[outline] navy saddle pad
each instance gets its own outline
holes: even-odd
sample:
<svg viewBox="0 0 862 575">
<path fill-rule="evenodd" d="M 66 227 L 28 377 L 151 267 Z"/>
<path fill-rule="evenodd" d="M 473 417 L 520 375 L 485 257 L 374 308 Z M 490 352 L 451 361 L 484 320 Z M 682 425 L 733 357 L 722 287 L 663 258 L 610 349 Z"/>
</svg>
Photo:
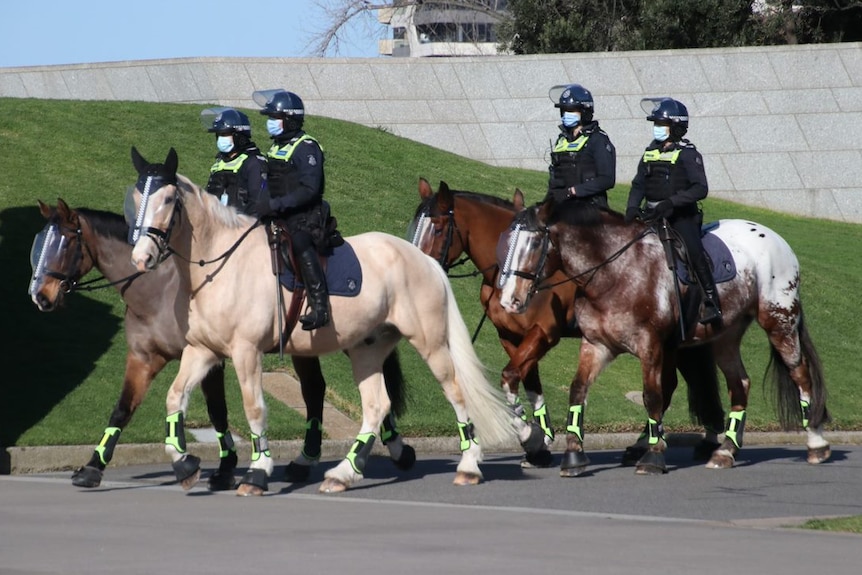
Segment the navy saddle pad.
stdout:
<svg viewBox="0 0 862 575">
<path fill-rule="evenodd" d="M 326 281 L 330 295 L 353 297 L 360 293 L 362 285 L 362 271 L 356 255 L 351 245 L 346 242 L 340 246 L 335 248 L 332 254 L 327 258 L 326 269 Z M 293 291 L 297 286 L 304 287 L 300 279 L 298 280 L 292 269 L 285 269 L 279 278 L 281 282 L 288 290 Z"/>
<path fill-rule="evenodd" d="M 719 226 L 719 222 L 714 222 L 703 226 L 704 235 L 702 237 L 702 243 L 712 265 L 712 271 L 714 280 L 717 284 L 729 281 L 735 277 L 737 272 L 735 263 L 729 249 L 723 241 L 711 232 Z M 689 285 L 695 283 L 690 277 L 687 268 L 677 259 L 677 270 L 678 276 L 682 282 Z"/>
</svg>

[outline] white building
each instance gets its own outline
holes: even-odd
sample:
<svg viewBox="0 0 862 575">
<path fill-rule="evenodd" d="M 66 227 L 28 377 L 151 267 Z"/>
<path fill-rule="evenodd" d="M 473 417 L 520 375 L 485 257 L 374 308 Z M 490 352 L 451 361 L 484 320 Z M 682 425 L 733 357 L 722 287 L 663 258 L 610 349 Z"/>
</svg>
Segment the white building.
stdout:
<svg viewBox="0 0 862 575">
<path fill-rule="evenodd" d="M 488 3 L 493 7 L 487 11 L 459 7 L 456 3 L 426 1 L 404 6 L 378 9 L 377 14 L 379 22 L 390 27 L 392 31 L 392 38 L 379 41 L 379 54 L 397 57 L 439 57 L 497 55 L 496 25 L 506 7 L 506 0 L 500 0 Z"/>
</svg>

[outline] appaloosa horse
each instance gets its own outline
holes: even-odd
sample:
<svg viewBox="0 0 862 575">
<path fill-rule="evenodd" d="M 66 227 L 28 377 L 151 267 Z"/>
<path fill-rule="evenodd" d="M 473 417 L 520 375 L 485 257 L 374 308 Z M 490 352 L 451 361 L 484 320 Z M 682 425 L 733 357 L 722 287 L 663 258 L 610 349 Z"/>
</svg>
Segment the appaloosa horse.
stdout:
<svg viewBox="0 0 862 575">
<path fill-rule="evenodd" d="M 561 270 L 548 277 L 550 288 L 537 292 L 522 314 L 510 314 L 500 304 L 500 291 L 496 286 L 498 270 L 496 249 L 500 235 L 510 226 L 517 212 L 524 208 L 523 193 L 516 189 L 512 202 L 485 194 L 450 189 L 446 182 L 441 182 L 435 195 L 426 179 L 419 179 L 420 202 L 407 235 L 422 251 L 436 259 L 447 272 L 469 259 L 482 277 L 480 300 L 487 316 L 496 328 L 501 343 L 510 358 L 501 375 L 501 384 L 511 408 L 521 420 L 526 421 L 526 414 L 518 395 L 519 382 L 523 382 L 534 420 L 520 427 L 520 438 L 526 453 L 521 465 L 546 467 L 552 463 L 550 449 L 554 436 L 543 394 L 538 362 L 563 338 L 581 338 L 575 319 L 576 283 L 567 281 Z M 695 459 L 707 460 L 718 445 L 718 435 L 725 425 L 716 372 L 703 348 L 682 350 L 677 356 L 677 366 L 689 386 L 689 409 L 692 416 L 706 427 L 706 436 L 695 447 Z M 665 410 L 669 407 L 672 394 L 677 384 L 676 371 L 672 370 L 663 382 Z M 644 446 L 628 447 L 623 457 L 623 464 L 632 464 L 643 455 Z"/>
<path fill-rule="evenodd" d="M 675 259 L 666 257 L 665 247 L 652 227 L 639 222 L 625 224 L 619 213 L 600 210 L 586 202 L 566 202 L 556 209 L 552 200 L 520 212 L 509 229 L 500 237 L 501 257 L 498 284 L 502 291 L 501 305 L 513 313 L 523 312 L 535 291 L 548 287 L 545 278 L 561 269 L 579 289 L 576 317 L 584 335 L 571 398 L 564 466 L 580 474 L 589 462 L 583 451 L 583 418 L 587 392 L 601 371 L 620 353 L 631 353 L 640 359 L 643 375 L 643 397 L 648 416 L 648 449 L 637 465 L 638 474 L 665 473 L 663 428 L 661 421 L 663 408 L 662 381 L 673 367 L 669 357 L 677 346 L 709 346 L 726 379 L 731 405 L 724 441 L 706 465 L 712 468 L 732 467 L 741 444 L 750 382 L 740 356 L 740 342 L 748 326 L 756 320 L 766 333 L 771 347 L 770 371 L 777 386 L 780 421 L 786 427 L 800 424 L 808 433 L 808 462 L 814 464 L 827 460 L 831 452 L 822 434 L 822 424 L 828 420 L 822 367 L 804 321 L 799 291 L 800 272 L 797 258 L 787 243 L 775 232 L 758 223 L 741 220 L 720 220 L 710 231 L 727 249 L 727 256 L 714 259 L 727 270 L 737 269 L 718 284 L 724 317 L 722 325 L 701 325 L 696 322 L 699 292 L 679 282 L 670 269 Z M 681 333 L 688 333 L 687 341 L 679 342 Z"/>
<path fill-rule="evenodd" d="M 150 164 L 133 147 L 132 161 L 140 177 L 127 197 L 133 238 L 132 262 L 140 272 L 152 271 L 172 252 L 186 264 L 178 264 L 180 282 L 190 290 L 189 328 L 180 368 L 167 396 L 168 449 L 178 478 L 186 489 L 198 479 L 199 459 L 185 451 L 183 420 L 190 390 L 222 357 L 231 357 L 240 382 L 247 419 L 252 430 L 252 463 L 244 485 L 237 490 L 239 495 L 263 493 L 273 465 L 266 439 L 266 408 L 262 398 L 261 354 L 276 347 L 280 339 L 279 293 L 273 287 L 267 234 L 255 220 L 220 205 L 217 199 L 177 172 L 178 157 L 172 148 L 163 164 Z M 373 232 L 347 238 L 344 247 L 354 252 L 360 268 L 354 297 L 330 296 L 331 323 L 311 332 L 295 329 L 286 336 L 284 351 L 290 354 L 317 356 L 344 350 L 350 358 L 361 399 L 363 419 L 359 435 L 344 460 L 326 473 L 321 492 L 343 491 L 361 478 L 377 432 L 391 405 L 381 376 L 383 362 L 403 337 L 413 345 L 434 374 L 456 414 L 462 452 L 454 483 L 471 485 L 480 481 L 481 449 L 478 438 L 485 447 L 514 440 L 514 430 L 501 393 L 487 382 L 444 271 L 430 258 L 404 240 L 385 234 Z"/>
<path fill-rule="evenodd" d="M 122 390 L 103 436 L 89 461 L 73 473 L 72 482 L 75 486 L 91 488 L 100 486 L 104 470 L 111 460 L 122 431 L 129 422 L 156 377 L 169 361 L 180 359 L 184 347 L 188 305 L 178 305 L 175 310 L 164 302 L 189 300 L 180 283 L 175 260 L 171 258 L 150 275 L 137 272 L 130 264 L 132 246 L 127 242 L 129 228 L 122 215 L 84 208 L 72 209 L 60 198 L 55 209 L 39 201 L 40 210 L 48 223 L 36 236 L 31 256 L 34 273 L 29 288 L 30 297 L 40 311 L 49 312 L 59 308 L 71 292 L 113 287 L 118 290 L 126 305 L 124 324 L 128 349 Z M 305 442 L 300 453 L 286 468 L 286 478 L 291 481 L 305 481 L 321 455 L 325 383 L 317 357 L 294 357 L 293 366 L 300 380 L 307 411 Z M 234 471 L 237 464 L 237 455 L 229 427 L 224 391 L 224 366 L 220 363 L 208 372 L 200 384 L 219 444 L 220 467 L 207 479 L 210 490 L 227 490 L 235 487 Z M 393 414 L 398 415 L 406 408 L 403 382 L 397 357 L 394 353 L 384 364 L 386 385 L 393 404 Z M 84 282 L 79 281 L 95 267 L 105 278 Z M 387 419 L 388 434 L 397 434 L 392 417 Z"/>
</svg>

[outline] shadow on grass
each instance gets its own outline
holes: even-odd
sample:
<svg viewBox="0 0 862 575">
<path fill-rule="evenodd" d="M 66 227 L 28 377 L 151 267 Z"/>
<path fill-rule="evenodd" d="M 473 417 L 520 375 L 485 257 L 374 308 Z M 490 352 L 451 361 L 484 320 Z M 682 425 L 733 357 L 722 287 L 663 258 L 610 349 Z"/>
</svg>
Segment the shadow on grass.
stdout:
<svg viewBox="0 0 862 575">
<path fill-rule="evenodd" d="M 16 445 L 20 436 L 41 420 L 73 390 L 86 380 L 96 362 L 111 345 L 111 340 L 122 327 L 122 321 L 112 314 L 110 306 L 77 294 L 69 296 L 73 301 L 63 308 L 52 313 L 39 312 L 27 294 L 31 274 L 30 251 L 34 237 L 44 226 L 45 221 L 40 214 L 34 200 L 33 208 L 14 207 L 0 211 L 0 265 L 3 280 L 0 284 L 0 337 L 2 344 L 3 375 L 0 380 L 0 449 Z M 4 469 L 0 459 L 0 473 Z"/>
</svg>

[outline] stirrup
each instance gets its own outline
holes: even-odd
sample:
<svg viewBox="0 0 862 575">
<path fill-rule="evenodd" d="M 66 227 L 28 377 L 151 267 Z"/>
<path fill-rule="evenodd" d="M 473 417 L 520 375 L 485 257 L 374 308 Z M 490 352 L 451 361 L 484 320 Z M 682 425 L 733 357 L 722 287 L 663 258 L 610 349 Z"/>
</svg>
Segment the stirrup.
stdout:
<svg viewBox="0 0 862 575">
<path fill-rule="evenodd" d="M 719 308 L 713 304 L 704 302 L 703 309 L 698 322 L 705 325 L 718 322 L 719 323 L 721 322 L 723 317 L 720 308 Z"/>
<path fill-rule="evenodd" d="M 329 323 L 330 319 L 327 313 L 322 314 L 312 311 L 312 313 L 300 317 L 300 322 L 302 325 L 302 329 L 306 331 L 312 331 L 325 326 Z"/>
</svg>

